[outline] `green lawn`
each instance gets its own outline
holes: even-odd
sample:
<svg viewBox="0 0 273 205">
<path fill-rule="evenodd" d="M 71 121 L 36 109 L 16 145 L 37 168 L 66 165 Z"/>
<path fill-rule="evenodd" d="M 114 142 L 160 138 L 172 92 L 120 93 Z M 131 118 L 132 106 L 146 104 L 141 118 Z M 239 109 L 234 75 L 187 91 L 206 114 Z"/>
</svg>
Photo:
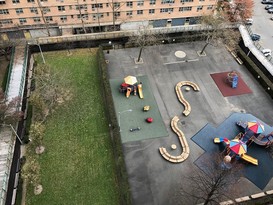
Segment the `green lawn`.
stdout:
<svg viewBox="0 0 273 205">
<path fill-rule="evenodd" d="M 72 97 L 60 107 L 56 111 L 47 121 L 46 126 L 46 131 L 43 142 L 46 148 L 46 152 L 41 155 L 39 159 L 41 167 L 41 178 L 43 187 L 43 191 L 41 195 L 35 196 L 32 188 L 28 190 L 26 205 L 104 205 L 119 204 L 118 197 L 118 188 L 116 182 L 114 162 L 111 143 L 108 131 L 108 126 L 105 114 L 99 79 L 98 78 L 98 69 L 95 52 L 91 52 L 87 49 L 73 51 L 73 55 L 68 56 L 66 51 L 44 53 L 45 61 L 57 70 L 62 72 L 69 85 L 69 89 Z M 37 55 L 39 64 L 41 62 L 40 56 Z"/>
</svg>

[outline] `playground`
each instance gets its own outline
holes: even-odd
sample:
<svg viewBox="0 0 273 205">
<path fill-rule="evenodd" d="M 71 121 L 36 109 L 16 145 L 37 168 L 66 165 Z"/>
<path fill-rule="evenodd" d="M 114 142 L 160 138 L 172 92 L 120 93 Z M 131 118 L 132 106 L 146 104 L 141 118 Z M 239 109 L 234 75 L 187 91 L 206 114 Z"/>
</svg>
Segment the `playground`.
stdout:
<svg viewBox="0 0 273 205">
<path fill-rule="evenodd" d="M 195 42 L 180 44 L 167 44 L 145 48 L 142 56 L 143 64 L 135 64 L 132 57 L 138 56 L 138 48 L 130 48 L 118 50 L 111 50 L 109 54 L 105 53 L 105 57 L 109 62 L 108 67 L 112 93 L 115 103 L 116 113 L 126 110 L 130 109 L 134 111 L 121 113 L 121 133 L 123 144 L 123 148 L 130 186 L 134 204 L 170 204 L 176 190 L 180 187 L 187 188 L 190 184 L 183 183 L 183 177 L 190 176 L 193 169 L 200 169 L 199 162 L 207 153 L 222 152 L 223 146 L 214 142 L 214 138 L 227 138 L 231 140 L 236 137 L 238 133 L 246 131 L 235 123 L 242 121 L 246 122 L 256 120 L 263 123 L 266 135 L 272 132 L 273 101 L 244 66 L 237 63 L 225 48 L 206 47 L 206 56 L 198 56 L 197 51 L 201 49 L 205 42 Z M 271 171 L 273 167 L 271 163 L 272 159 L 268 149 L 253 142 L 246 154 L 258 160 L 258 165 L 242 162 L 245 167 L 245 174 L 238 185 L 233 188 L 237 191 L 230 197 L 234 199 L 255 194 L 273 189 L 272 176 Z M 138 77 L 143 76 L 147 79 L 142 79 L 144 99 L 132 95 L 128 98 L 118 90 L 125 77 L 130 75 Z M 234 71 L 238 74 L 237 88 L 232 88 L 227 74 Z M 186 83 L 194 83 L 201 89 L 197 92 Z M 146 113 L 142 110 L 144 105 L 151 105 L 151 110 Z M 128 130 L 134 127 L 142 127 L 139 131 L 132 132 Z M 145 120 L 149 116 L 153 117 L 153 122 L 148 124 Z M 176 56 L 177 51 L 183 51 L 184 56 Z M 161 126 L 166 127 L 160 131 L 156 130 Z M 150 129 L 157 121 L 158 125 Z M 152 111 L 159 112 L 156 116 Z M 224 94 L 225 89 L 229 91 Z M 150 100 L 145 102 L 141 100 Z"/>
</svg>

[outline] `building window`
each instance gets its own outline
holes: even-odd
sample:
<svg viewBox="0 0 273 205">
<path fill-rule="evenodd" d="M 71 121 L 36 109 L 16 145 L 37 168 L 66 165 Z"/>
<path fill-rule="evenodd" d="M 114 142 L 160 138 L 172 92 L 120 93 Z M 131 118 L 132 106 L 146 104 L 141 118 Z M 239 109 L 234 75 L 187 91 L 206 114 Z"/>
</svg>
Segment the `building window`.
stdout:
<svg viewBox="0 0 273 205">
<path fill-rule="evenodd" d="M 58 6 L 58 11 L 65 11 L 65 6 Z"/>
<path fill-rule="evenodd" d="M 209 5 L 208 7 L 207 5 L 207 10 L 212 10 L 213 9 L 213 5 Z"/>
<path fill-rule="evenodd" d="M 126 6 L 128 7 L 132 7 L 133 6 L 133 2 L 129 1 L 131 2 L 126 2 Z"/>
<path fill-rule="evenodd" d="M 120 7 L 120 3 L 118 2 L 114 2 L 113 5 L 114 8 L 119 8 Z"/>
<path fill-rule="evenodd" d="M 53 21 L 53 20 L 52 16 L 46 16 L 45 18 L 47 23 L 48 22 Z"/>
<path fill-rule="evenodd" d="M 12 2 L 13 4 L 20 3 L 20 0 L 12 0 Z"/>
<path fill-rule="evenodd" d="M 144 1 L 142 0 L 141 0 L 137 2 L 137 6 L 143 6 L 144 5 Z"/>
<path fill-rule="evenodd" d="M 38 14 L 38 12 L 37 8 L 33 7 L 31 7 L 30 10 L 31 13 L 35 13 Z"/>
<path fill-rule="evenodd" d="M 17 14 L 22 14 L 23 13 L 23 9 L 22 8 L 19 8 L 15 9 L 15 10 Z"/>
<path fill-rule="evenodd" d="M 126 14 L 126 16 L 132 16 L 133 11 L 132 13 L 132 11 L 127 11 Z"/>
<path fill-rule="evenodd" d="M 106 7 L 109 7 L 109 3 L 106 3 Z"/>
<path fill-rule="evenodd" d="M 0 9 L 0 14 L 9 14 L 9 10 L 7 9 Z"/>
<path fill-rule="evenodd" d="M 103 4 L 101 3 L 97 4 L 92 4 L 92 9 L 99 8 L 103 8 Z"/>
<path fill-rule="evenodd" d="M 203 6 L 197 6 L 197 12 L 202 10 L 203 8 Z"/>
<path fill-rule="evenodd" d="M 4 1 L 0 1 L 0 5 L 3 5 L 7 3 Z"/>
<path fill-rule="evenodd" d="M 6 19 L 4 20 L 0 20 L 0 27 L 7 24 L 13 24 L 13 21 L 10 19 Z"/>
<path fill-rule="evenodd" d="M 26 18 L 19 18 L 20 25 L 21 24 L 27 23 Z"/>
<path fill-rule="evenodd" d="M 115 12 L 114 15 L 115 17 L 119 17 L 120 16 L 120 12 Z"/>
<path fill-rule="evenodd" d="M 99 14 L 93 14 L 93 20 L 94 20 L 98 19 L 103 18 L 103 14 L 101 13 L 97 13 Z"/>
<path fill-rule="evenodd" d="M 161 8 L 160 11 L 160 13 L 169 13 L 173 12 L 173 8 Z"/>
<path fill-rule="evenodd" d="M 41 21 L 40 18 L 41 17 L 34 17 L 33 20 L 35 23 L 39 23 Z"/>
<path fill-rule="evenodd" d="M 181 3 L 192 2 L 194 1 L 192 0 L 180 0 Z"/>
<path fill-rule="evenodd" d="M 180 7 L 179 10 L 181 12 L 187 11 L 191 11 L 192 9 L 192 7 Z"/>
<path fill-rule="evenodd" d="M 149 9 L 149 14 L 154 14 L 155 13 L 155 9 Z"/>
<path fill-rule="evenodd" d="M 69 5 L 69 9 L 72 10 L 72 5 Z"/>
<path fill-rule="evenodd" d="M 76 5 L 76 10 L 80 10 L 84 9 L 87 10 L 87 5 L 85 4 L 83 5 Z"/>
<path fill-rule="evenodd" d="M 88 14 L 80 14 L 82 15 L 78 14 L 77 17 L 79 19 L 83 19 L 88 20 Z"/>
<path fill-rule="evenodd" d="M 143 10 L 137 10 L 137 15 L 142 15 L 143 14 Z"/>
<path fill-rule="evenodd" d="M 204 2 L 206 0 L 199 0 L 199 2 Z"/>
<path fill-rule="evenodd" d="M 171 4 L 175 2 L 174 0 L 161 0 L 161 4 Z"/>
<path fill-rule="evenodd" d="M 39 0 L 42 2 L 47 2 L 49 0 Z"/>
<path fill-rule="evenodd" d="M 67 21 L 67 16 L 60 16 L 60 20 L 64 22 L 65 21 Z"/>
<path fill-rule="evenodd" d="M 43 7 L 43 10 L 44 14 L 45 14 L 51 11 L 49 7 Z"/>
<path fill-rule="evenodd" d="M 27 0 L 28 3 L 35 3 L 35 1 L 33 0 Z"/>
</svg>

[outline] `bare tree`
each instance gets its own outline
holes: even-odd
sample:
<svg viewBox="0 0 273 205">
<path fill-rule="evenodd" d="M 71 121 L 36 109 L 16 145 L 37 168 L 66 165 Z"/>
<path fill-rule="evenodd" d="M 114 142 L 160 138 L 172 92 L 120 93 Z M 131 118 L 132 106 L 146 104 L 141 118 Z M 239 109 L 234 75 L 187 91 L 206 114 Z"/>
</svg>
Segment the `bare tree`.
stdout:
<svg viewBox="0 0 273 205">
<path fill-rule="evenodd" d="M 113 27 L 113 31 L 117 30 L 116 29 L 116 20 L 119 15 L 118 16 L 119 12 L 118 14 L 119 9 L 126 3 L 114 2 L 114 0 L 111 0 L 111 2 L 108 1 L 108 3 L 112 10 L 112 17 Z"/>
<path fill-rule="evenodd" d="M 37 0 L 39 10 L 40 10 L 43 21 L 46 27 L 47 32 L 48 36 L 51 36 L 49 28 L 49 25 L 46 19 L 45 14 L 45 9 L 42 5 L 40 1 L 41 0 Z"/>
<path fill-rule="evenodd" d="M 135 33 L 131 36 L 129 38 L 129 43 L 134 45 L 135 46 L 140 47 L 140 48 L 137 60 L 135 61 L 140 62 L 143 49 L 147 46 L 154 45 L 155 45 L 160 42 L 161 39 L 164 39 L 164 35 L 163 34 L 159 34 L 153 33 L 151 31 L 148 27 L 145 27 L 138 29 L 137 33 Z"/>
<path fill-rule="evenodd" d="M 83 7 L 87 7 L 86 6 L 85 4 L 84 6 L 79 4 L 79 0 L 77 0 L 77 4 L 78 8 L 81 21 L 82 27 L 83 30 L 86 35 L 87 32 L 85 26 L 85 22 L 84 21 L 85 15 L 82 14 L 82 11 Z"/>
<path fill-rule="evenodd" d="M 198 168 L 190 173 L 190 176 L 183 177 L 183 185 L 188 184 L 187 189 L 181 185 L 181 187 L 176 194 L 174 201 L 176 201 L 176 204 L 194 204 L 203 203 L 204 205 L 213 204 L 218 204 L 222 201 L 226 200 L 230 200 L 234 193 L 234 187 L 242 175 L 243 166 L 236 162 L 229 164 L 223 161 L 223 156 L 220 154 L 215 154 L 211 155 L 208 155 L 201 160 Z"/>
<path fill-rule="evenodd" d="M 33 78 L 33 79 L 35 83 L 35 91 L 31 94 L 30 101 L 33 105 L 37 112 L 37 119 L 35 120 L 44 121 L 46 118 L 54 109 L 58 105 L 65 101 L 69 96 L 70 92 L 69 91 L 63 83 L 65 81 L 62 79 L 66 77 L 61 73 L 54 71 L 53 70 L 50 66 L 45 64 L 41 64 L 40 66 L 35 68 L 35 72 Z"/>
<path fill-rule="evenodd" d="M 204 46 L 200 52 L 198 53 L 202 56 L 204 52 L 208 45 L 211 45 L 216 47 L 220 44 L 225 44 L 230 47 L 232 47 L 232 51 L 233 50 L 238 46 L 238 44 L 240 37 L 238 30 L 237 30 L 230 24 L 231 23 L 221 16 L 213 15 L 207 15 L 209 16 L 205 16 L 201 17 L 201 21 L 203 25 L 207 27 L 204 31 L 202 35 L 206 37 L 206 42 Z"/>
</svg>

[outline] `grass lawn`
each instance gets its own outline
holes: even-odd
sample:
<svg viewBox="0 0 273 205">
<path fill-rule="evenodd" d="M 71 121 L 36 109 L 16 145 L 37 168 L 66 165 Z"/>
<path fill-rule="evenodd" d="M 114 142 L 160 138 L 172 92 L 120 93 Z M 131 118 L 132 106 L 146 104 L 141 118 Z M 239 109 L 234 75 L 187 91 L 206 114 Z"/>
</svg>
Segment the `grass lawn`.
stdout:
<svg viewBox="0 0 273 205">
<path fill-rule="evenodd" d="M 26 202 L 27 205 L 101 205 L 119 204 L 118 197 L 118 188 L 116 182 L 114 161 L 110 137 L 108 131 L 108 124 L 105 116 L 104 105 L 101 93 L 100 83 L 98 77 L 99 73 L 96 58 L 96 54 L 94 50 L 83 49 L 81 50 L 72 50 L 73 55 L 68 56 L 66 51 L 44 53 L 46 63 L 50 65 L 59 72 L 62 72 L 69 85 L 68 87 L 71 93 L 71 99 L 60 106 L 48 119 L 46 123 L 46 132 L 43 141 L 46 151 L 38 158 L 41 166 L 41 179 L 43 187 L 43 192 L 37 196 L 33 195 L 33 187 L 28 187 Z M 38 64 L 42 62 L 39 55 L 37 55 Z"/>
</svg>

